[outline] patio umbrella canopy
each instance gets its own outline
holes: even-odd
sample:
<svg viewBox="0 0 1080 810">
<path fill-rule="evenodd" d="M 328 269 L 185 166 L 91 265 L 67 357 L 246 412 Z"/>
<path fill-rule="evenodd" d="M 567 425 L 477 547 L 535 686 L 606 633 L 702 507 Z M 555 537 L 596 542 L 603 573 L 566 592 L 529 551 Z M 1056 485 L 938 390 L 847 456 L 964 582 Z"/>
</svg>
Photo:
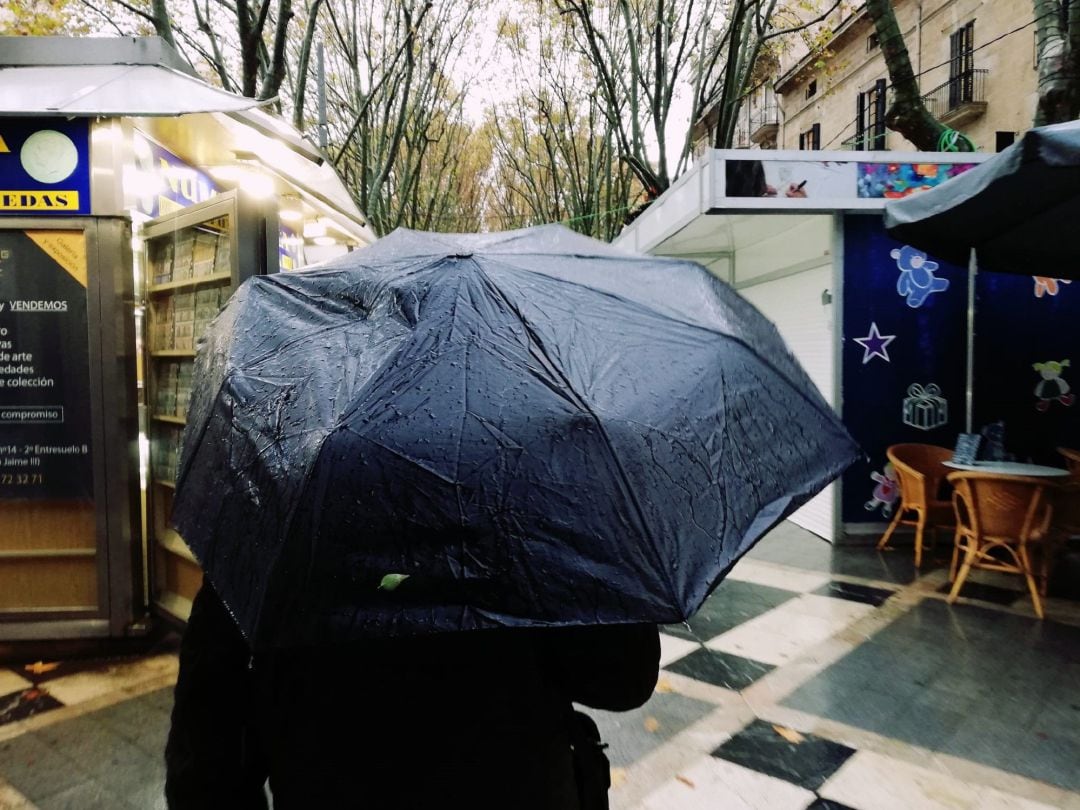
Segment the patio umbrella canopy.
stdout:
<svg viewBox="0 0 1080 810">
<path fill-rule="evenodd" d="M 890 235 L 938 258 L 965 265 L 972 247 L 977 251 L 979 269 L 1061 278 L 1080 279 L 1080 239 L 1075 228 L 1080 219 L 1080 121 L 1031 129 L 1020 140 L 991 159 L 933 189 L 885 205 L 885 226 Z"/>
<path fill-rule="evenodd" d="M 692 614 L 739 556 L 767 531 L 846 468 L 858 454 L 854 443 L 768 321 L 724 284 L 693 263 L 628 254 L 556 225 L 499 234 L 454 236 L 400 231 L 316 270 L 252 278 L 230 300 L 199 350 L 173 519 L 254 647 L 288 646 L 368 637 L 517 626 L 680 621 Z"/>
</svg>

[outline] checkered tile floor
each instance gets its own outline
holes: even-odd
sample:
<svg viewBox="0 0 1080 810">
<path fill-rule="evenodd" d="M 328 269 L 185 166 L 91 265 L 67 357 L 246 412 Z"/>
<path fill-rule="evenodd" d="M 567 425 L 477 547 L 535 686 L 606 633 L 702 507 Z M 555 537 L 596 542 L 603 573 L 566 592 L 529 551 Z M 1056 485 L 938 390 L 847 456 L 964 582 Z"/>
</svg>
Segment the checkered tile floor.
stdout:
<svg viewBox="0 0 1080 810">
<path fill-rule="evenodd" d="M 1015 810 L 1080 809 L 1080 601 L 1048 599 L 1046 621 L 1036 621 L 1016 581 L 985 579 L 964 590 L 968 598 L 952 608 L 942 601 L 946 575 L 939 563 L 915 572 L 909 548 L 880 554 L 866 548 L 833 548 L 786 523 L 742 561 L 689 624 L 662 628 L 662 678 L 647 705 L 629 713 L 592 712 L 609 744 L 614 810 L 844 810 Z M 176 664 L 174 653 L 139 658 L 0 669 L 0 810 L 163 808 L 161 755 Z"/>
</svg>

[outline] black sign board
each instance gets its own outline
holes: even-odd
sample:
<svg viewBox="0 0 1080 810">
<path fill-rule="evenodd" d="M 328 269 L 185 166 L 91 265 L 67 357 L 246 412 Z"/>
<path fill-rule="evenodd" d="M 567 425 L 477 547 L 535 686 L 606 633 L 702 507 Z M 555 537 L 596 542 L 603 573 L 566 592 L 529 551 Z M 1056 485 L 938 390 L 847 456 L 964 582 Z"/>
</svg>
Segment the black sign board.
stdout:
<svg viewBox="0 0 1080 810">
<path fill-rule="evenodd" d="M 87 271 L 85 235 L 80 231 L 36 230 L 0 230 L 0 498 L 81 499 L 93 497 L 87 303 Z"/>
</svg>

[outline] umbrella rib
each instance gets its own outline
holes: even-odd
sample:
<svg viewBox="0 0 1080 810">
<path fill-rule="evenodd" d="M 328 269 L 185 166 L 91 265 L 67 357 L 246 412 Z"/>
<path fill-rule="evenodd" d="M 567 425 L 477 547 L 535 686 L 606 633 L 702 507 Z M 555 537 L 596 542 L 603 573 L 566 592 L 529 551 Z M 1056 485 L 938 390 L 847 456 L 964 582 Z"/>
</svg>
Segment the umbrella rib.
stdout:
<svg viewBox="0 0 1080 810">
<path fill-rule="evenodd" d="M 532 354 L 544 363 L 550 373 L 556 376 L 565 387 L 566 391 L 573 394 L 577 406 L 589 414 L 608 448 L 643 532 L 649 533 L 648 525 L 644 516 L 644 510 L 630 482 L 629 477 L 609 435 L 597 413 L 552 359 L 544 347 L 543 341 L 535 331 L 519 308 L 491 279 L 480 264 L 474 258 L 473 262 L 485 283 L 493 293 L 501 299 L 522 325 L 529 339 L 530 347 L 535 347 Z M 657 572 L 663 571 L 669 590 L 668 597 L 672 600 L 671 604 L 678 604 L 678 596 L 669 572 L 665 567 L 655 543 L 650 541 L 646 546 L 651 550 Z M 648 540 L 653 541 L 655 537 L 649 536 Z"/>
<path fill-rule="evenodd" d="M 824 414 L 832 419 L 835 415 L 830 408 L 826 415 L 818 403 L 806 396 L 801 387 L 767 357 L 754 349 L 747 341 L 736 335 L 703 324 L 686 321 L 673 317 L 678 313 L 669 313 L 657 310 L 633 299 L 623 297 L 615 293 L 566 279 L 544 275 L 556 283 L 585 287 L 599 295 L 618 301 L 627 306 L 650 315 L 677 321 L 687 328 L 704 332 L 711 336 L 733 341 L 742 346 L 781 378 L 786 381 L 791 388 L 797 392 L 820 414 Z M 502 290 L 490 280 L 481 267 L 481 272 L 488 281 L 489 286 L 504 300 L 523 324 L 528 328 L 524 318 L 518 308 L 510 304 Z M 507 262 L 500 262 L 511 269 L 528 273 L 535 273 L 539 271 Z M 782 339 L 778 337 L 781 345 L 787 348 Z"/>
</svg>

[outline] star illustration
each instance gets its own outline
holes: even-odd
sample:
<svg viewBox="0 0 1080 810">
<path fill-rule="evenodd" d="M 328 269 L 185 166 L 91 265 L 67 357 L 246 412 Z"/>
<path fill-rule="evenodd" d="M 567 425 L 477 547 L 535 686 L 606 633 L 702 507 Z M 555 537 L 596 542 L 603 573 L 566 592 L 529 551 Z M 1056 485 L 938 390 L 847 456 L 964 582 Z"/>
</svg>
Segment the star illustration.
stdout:
<svg viewBox="0 0 1080 810">
<path fill-rule="evenodd" d="M 868 335 L 861 338 L 854 338 L 854 341 L 864 348 L 863 365 L 875 357 L 882 357 L 886 362 L 891 362 L 886 347 L 895 339 L 896 335 L 881 335 L 876 322 L 872 322 Z"/>
</svg>

